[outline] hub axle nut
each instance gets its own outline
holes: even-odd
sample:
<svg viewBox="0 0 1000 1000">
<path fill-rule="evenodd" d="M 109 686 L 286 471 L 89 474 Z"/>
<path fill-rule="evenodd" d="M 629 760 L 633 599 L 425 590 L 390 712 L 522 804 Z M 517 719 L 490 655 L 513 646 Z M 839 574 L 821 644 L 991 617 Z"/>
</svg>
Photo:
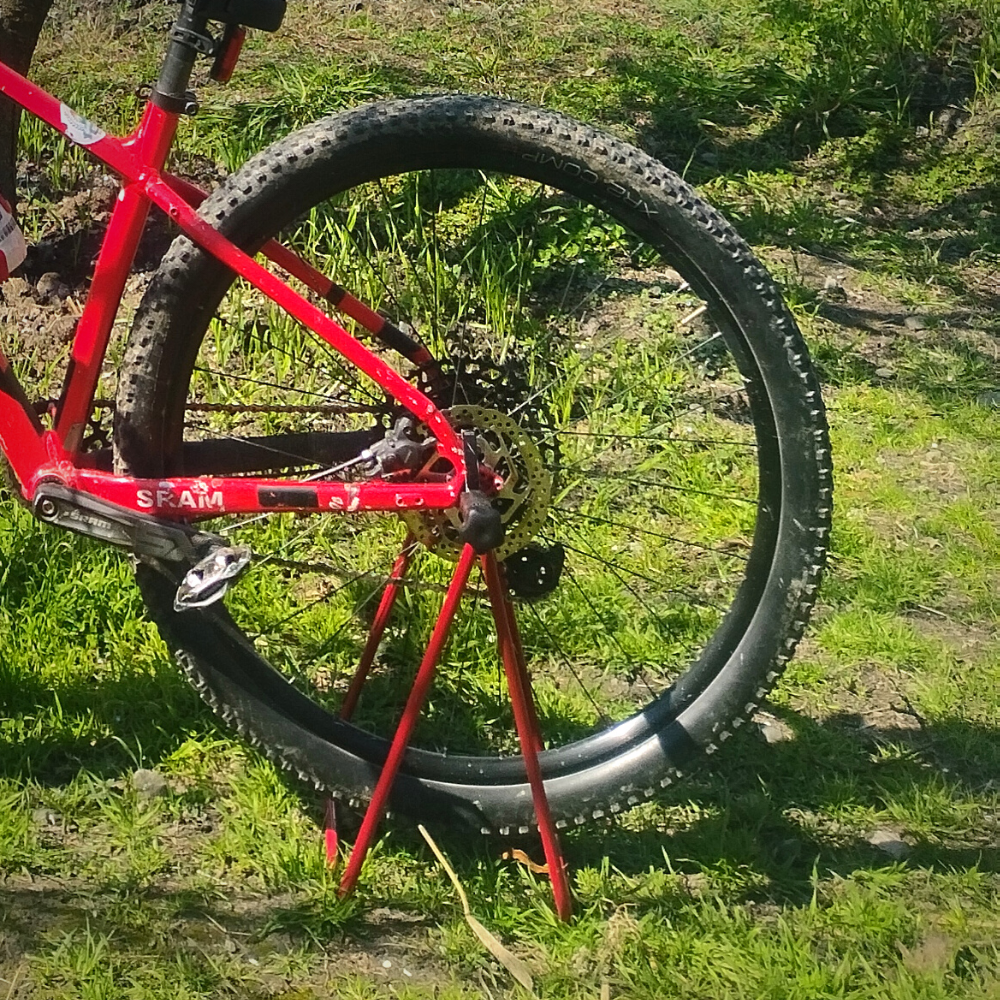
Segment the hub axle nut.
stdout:
<svg viewBox="0 0 1000 1000">
<path fill-rule="evenodd" d="M 504 531 L 500 512 L 495 508 L 485 494 L 477 490 L 470 490 L 461 495 L 459 504 L 460 524 L 458 535 L 462 542 L 471 545 L 479 555 L 493 550 L 503 542 Z"/>
</svg>

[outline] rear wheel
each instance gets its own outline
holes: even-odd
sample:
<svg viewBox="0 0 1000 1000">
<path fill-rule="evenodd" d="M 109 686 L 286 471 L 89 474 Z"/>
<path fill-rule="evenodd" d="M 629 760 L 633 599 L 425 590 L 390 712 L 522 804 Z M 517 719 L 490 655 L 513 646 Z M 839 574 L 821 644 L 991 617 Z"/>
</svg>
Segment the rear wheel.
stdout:
<svg viewBox="0 0 1000 1000">
<path fill-rule="evenodd" d="M 206 202 L 201 213 L 238 244 L 253 251 L 275 235 L 360 298 L 416 332 L 439 361 L 444 378 L 409 370 L 458 428 L 472 432 L 506 530 L 500 550 L 527 659 L 544 743 L 541 764 L 553 813 L 561 825 L 629 807 L 670 782 L 691 759 L 716 749 L 764 697 L 800 636 L 821 573 L 831 504 L 829 449 L 820 395 L 800 336 L 770 280 L 732 229 L 672 173 L 631 146 L 555 114 L 490 99 L 446 96 L 369 106 L 321 121 L 260 153 Z M 142 566 L 138 577 L 147 604 L 185 669 L 213 707 L 280 761 L 323 789 L 361 801 L 369 796 L 458 555 L 452 512 L 404 514 L 221 519 L 212 526 L 258 554 L 249 572 L 222 606 L 178 614 L 171 609 L 176 583 Z M 118 467 L 138 476 L 248 472 L 357 478 L 360 466 L 332 472 L 344 456 L 385 435 L 400 415 L 391 399 L 257 293 L 181 238 L 167 254 L 138 314 L 120 379 L 115 438 Z M 393 807 L 419 816 L 461 818 L 483 829 L 528 827 L 534 821 L 484 581 L 476 570 L 463 599 L 428 704 L 394 790 Z M 339 714 L 391 580 L 397 597 L 351 721 Z"/>
</svg>

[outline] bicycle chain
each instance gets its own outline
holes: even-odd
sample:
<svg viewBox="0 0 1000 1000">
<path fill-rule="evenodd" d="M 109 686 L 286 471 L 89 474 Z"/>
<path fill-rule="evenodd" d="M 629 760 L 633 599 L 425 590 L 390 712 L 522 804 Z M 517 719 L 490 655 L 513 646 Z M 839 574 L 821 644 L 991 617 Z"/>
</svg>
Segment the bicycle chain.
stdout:
<svg viewBox="0 0 1000 1000">
<path fill-rule="evenodd" d="M 234 415 L 240 413 L 288 413 L 339 415 L 362 413 L 383 414 L 388 415 L 389 411 L 370 406 L 355 405 L 351 406 L 328 404 L 303 405 L 285 404 L 268 405 L 264 404 L 245 404 L 202 403 L 198 404 L 187 404 L 184 409 L 188 412 L 220 412 Z M 115 410 L 114 401 L 99 399 L 94 401 L 94 410 Z"/>
</svg>

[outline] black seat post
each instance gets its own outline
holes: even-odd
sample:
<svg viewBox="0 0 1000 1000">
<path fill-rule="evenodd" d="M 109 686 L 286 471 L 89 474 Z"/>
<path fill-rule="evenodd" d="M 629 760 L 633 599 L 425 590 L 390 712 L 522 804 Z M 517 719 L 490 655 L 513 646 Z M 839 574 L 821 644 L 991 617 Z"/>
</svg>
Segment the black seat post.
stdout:
<svg viewBox="0 0 1000 1000">
<path fill-rule="evenodd" d="M 195 60 L 198 55 L 212 55 L 214 48 L 214 42 L 207 29 L 208 17 L 201 11 L 205 8 L 204 0 L 184 0 L 182 8 L 171 30 L 169 46 L 152 94 L 152 102 L 164 110 L 180 114 L 192 109 L 193 98 L 187 90 Z"/>
</svg>

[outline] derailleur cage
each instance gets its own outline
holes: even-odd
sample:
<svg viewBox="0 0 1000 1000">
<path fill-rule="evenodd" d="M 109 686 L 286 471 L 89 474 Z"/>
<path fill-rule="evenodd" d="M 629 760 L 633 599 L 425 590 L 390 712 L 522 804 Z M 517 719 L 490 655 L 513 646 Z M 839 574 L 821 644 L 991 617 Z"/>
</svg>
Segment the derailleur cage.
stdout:
<svg viewBox="0 0 1000 1000">
<path fill-rule="evenodd" d="M 533 542 L 507 557 L 503 562 L 507 586 L 510 591 L 515 597 L 528 601 L 537 600 L 553 592 L 559 583 L 565 562 L 565 550 L 562 544 L 556 543 L 549 547 L 545 547 Z"/>
<path fill-rule="evenodd" d="M 414 436 L 415 423 L 412 417 L 405 415 L 398 417 L 393 426 L 382 439 L 363 451 L 359 457 L 363 461 L 368 463 L 374 475 L 383 475 L 406 471 L 415 473 L 421 470 L 434 453 L 437 442 L 434 437 L 419 439 Z"/>
</svg>

